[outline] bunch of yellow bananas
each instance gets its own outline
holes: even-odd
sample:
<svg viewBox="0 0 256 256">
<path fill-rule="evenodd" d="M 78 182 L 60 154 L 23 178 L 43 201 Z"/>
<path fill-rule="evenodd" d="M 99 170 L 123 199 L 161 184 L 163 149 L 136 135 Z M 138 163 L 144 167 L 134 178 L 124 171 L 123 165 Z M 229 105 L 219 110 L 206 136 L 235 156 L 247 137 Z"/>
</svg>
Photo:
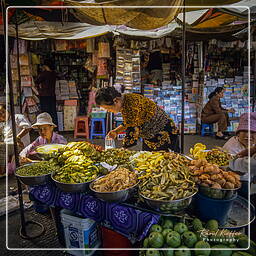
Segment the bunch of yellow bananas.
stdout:
<svg viewBox="0 0 256 256">
<path fill-rule="evenodd" d="M 190 152 L 193 157 L 193 158 L 198 159 L 205 159 L 205 158 L 207 154 L 206 150 L 205 152 L 206 148 L 206 145 L 205 145 L 201 143 L 196 143 L 193 148 L 190 148 Z"/>
</svg>

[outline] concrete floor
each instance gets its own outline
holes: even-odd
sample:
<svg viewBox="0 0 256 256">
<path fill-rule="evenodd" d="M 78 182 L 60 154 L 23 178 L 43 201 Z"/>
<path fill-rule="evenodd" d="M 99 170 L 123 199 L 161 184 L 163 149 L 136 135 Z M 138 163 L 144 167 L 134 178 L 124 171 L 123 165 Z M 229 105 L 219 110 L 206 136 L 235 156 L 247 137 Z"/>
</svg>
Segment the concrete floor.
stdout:
<svg viewBox="0 0 256 256">
<path fill-rule="evenodd" d="M 27 220 L 34 220 L 38 221 L 44 225 L 46 232 L 40 237 L 36 239 L 32 240 L 26 240 L 22 239 L 19 235 L 20 221 L 20 215 L 18 210 L 8 215 L 8 248 L 20 248 L 26 250 L 26 248 L 61 248 L 57 238 L 56 233 L 55 226 L 49 214 L 41 214 L 35 213 L 34 209 L 31 208 L 25 211 L 25 215 Z M 23 256 L 36 255 L 40 255 L 55 256 L 64 255 L 63 251 L 16 251 L 18 250 L 11 251 L 6 249 L 6 240 L 5 233 L 6 219 L 3 215 L 0 219 L 1 234 L 0 239 L 0 256 L 8 255 L 12 256 L 16 255 Z M 209 149 L 215 146 L 221 146 L 226 142 L 210 137 L 203 137 L 195 135 L 186 135 L 185 138 L 185 154 L 187 154 L 192 146 L 196 143 L 200 142 L 206 144 Z M 6 178 L 2 178 L 0 181 L 0 198 L 5 197 L 6 185 Z M 12 176 L 8 178 L 8 189 L 16 190 L 16 178 Z M 104 140 L 101 139 L 92 141 L 96 144 L 104 146 Z M 74 140 L 72 134 L 64 134 L 65 137 L 70 141 Z M 140 150 L 142 144 L 138 144 L 134 149 L 136 150 Z"/>
</svg>

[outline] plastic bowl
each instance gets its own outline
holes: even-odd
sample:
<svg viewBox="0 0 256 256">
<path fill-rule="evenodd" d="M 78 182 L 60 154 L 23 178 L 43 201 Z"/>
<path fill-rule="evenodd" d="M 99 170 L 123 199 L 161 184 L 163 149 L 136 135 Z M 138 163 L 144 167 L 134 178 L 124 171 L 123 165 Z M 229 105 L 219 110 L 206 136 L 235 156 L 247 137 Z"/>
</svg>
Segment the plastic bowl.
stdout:
<svg viewBox="0 0 256 256">
<path fill-rule="evenodd" d="M 131 196 L 136 190 L 138 186 L 139 182 L 134 185 L 133 186 L 126 189 L 113 192 L 99 192 L 94 189 L 93 188 L 94 183 L 99 179 L 103 178 L 105 176 L 101 176 L 91 183 L 89 187 L 90 187 L 91 191 L 95 194 L 96 197 L 104 201 L 111 202 L 120 203 L 125 201 L 131 197 Z"/>
<path fill-rule="evenodd" d="M 192 198 L 198 191 L 196 190 L 193 194 L 187 197 L 180 199 L 167 201 L 165 200 L 159 200 L 151 199 L 139 193 L 140 196 L 147 205 L 151 208 L 157 211 L 167 213 L 172 213 L 179 212 L 187 208 L 190 204 L 192 200 Z"/>
</svg>

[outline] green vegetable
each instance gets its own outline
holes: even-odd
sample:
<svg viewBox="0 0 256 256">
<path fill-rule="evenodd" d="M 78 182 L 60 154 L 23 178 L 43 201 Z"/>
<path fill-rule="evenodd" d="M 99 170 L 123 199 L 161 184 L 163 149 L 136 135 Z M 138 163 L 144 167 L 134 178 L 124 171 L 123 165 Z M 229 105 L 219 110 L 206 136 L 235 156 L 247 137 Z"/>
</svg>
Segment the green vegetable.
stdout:
<svg viewBox="0 0 256 256">
<path fill-rule="evenodd" d="M 148 238 L 149 246 L 151 248 L 161 248 L 164 244 L 164 239 L 161 233 L 155 232 L 151 232 Z"/>
<path fill-rule="evenodd" d="M 149 246 L 149 239 L 147 238 L 145 238 L 143 242 L 143 248 L 148 248 Z"/>
<path fill-rule="evenodd" d="M 40 162 L 39 162 L 27 165 L 22 167 L 16 171 L 17 174 L 21 176 L 39 176 L 46 175 L 58 170 L 60 168 L 54 164 L 47 161 L 42 161 Z"/>
<path fill-rule="evenodd" d="M 210 255 L 213 256 L 231 256 L 232 254 L 232 250 L 212 250 Z M 222 244 L 219 244 L 212 247 L 213 248 L 219 248 L 217 249 L 225 248 L 229 248 L 229 247 Z"/>
<path fill-rule="evenodd" d="M 172 250 L 164 250 L 166 251 L 162 251 L 164 255 L 165 256 L 173 256 L 174 255 L 174 251 Z"/>
<path fill-rule="evenodd" d="M 175 224 L 174 228 L 174 232 L 175 231 L 181 234 L 187 231 L 188 231 L 188 226 L 187 228 L 186 224 L 180 222 L 180 223 Z"/>
<path fill-rule="evenodd" d="M 171 231 L 173 232 L 168 232 L 166 236 L 166 242 L 168 246 L 172 248 L 176 248 L 180 246 L 181 244 L 181 238 L 179 233 L 175 231 Z"/>
<path fill-rule="evenodd" d="M 218 231 L 218 221 L 216 220 L 209 220 L 206 224 L 206 229 L 209 229 L 211 231 Z"/>
<path fill-rule="evenodd" d="M 150 231 L 151 232 L 157 232 L 161 233 L 162 231 L 162 227 L 159 225 L 155 224 L 151 226 Z"/>
<path fill-rule="evenodd" d="M 202 255 L 203 256 L 209 256 L 211 252 L 210 248 L 210 244 L 208 242 L 204 241 L 199 241 L 195 244 L 195 248 L 205 248 L 209 250 L 195 250 L 195 255 L 197 256 L 201 255 L 200 256 Z"/>
<path fill-rule="evenodd" d="M 147 256 L 161 256 L 159 251 L 157 250 L 147 250 L 146 255 Z"/>
<path fill-rule="evenodd" d="M 201 221 L 199 220 L 201 219 L 196 218 L 194 219 L 193 219 L 192 223 L 194 231 L 198 231 L 203 229 L 203 225 Z"/>
<path fill-rule="evenodd" d="M 164 229 L 162 232 L 163 237 L 166 238 L 166 236 L 168 233 L 174 231 L 171 229 Z"/>
<path fill-rule="evenodd" d="M 231 255 L 234 256 L 253 256 L 253 255 L 246 252 L 242 252 L 238 251 L 239 252 L 235 252 Z"/>
<path fill-rule="evenodd" d="M 173 225 L 173 221 L 169 219 L 166 219 L 164 222 L 163 226 L 162 224 L 163 229 L 173 229 L 174 223 Z"/>
<path fill-rule="evenodd" d="M 191 254 L 190 250 L 178 250 L 176 251 L 175 251 L 174 255 L 177 256 L 191 256 Z M 181 246 L 178 248 L 188 248 L 185 246 Z"/>
<path fill-rule="evenodd" d="M 192 248 L 197 241 L 197 237 L 196 234 L 190 231 L 187 231 L 182 234 L 182 239 L 185 245 L 191 248 Z"/>
</svg>

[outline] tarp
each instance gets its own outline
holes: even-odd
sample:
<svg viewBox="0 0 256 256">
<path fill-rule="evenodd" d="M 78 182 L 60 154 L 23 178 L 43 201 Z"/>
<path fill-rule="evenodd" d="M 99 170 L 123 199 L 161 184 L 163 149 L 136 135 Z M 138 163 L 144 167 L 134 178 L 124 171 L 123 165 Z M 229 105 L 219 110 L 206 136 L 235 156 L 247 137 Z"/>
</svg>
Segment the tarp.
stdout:
<svg viewBox="0 0 256 256">
<path fill-rule="evenodd" d="M 75 14 L 78 19 L 84 22 L 95 25 L 126 25 L 127 27 L 146 30 L 158 28 L 168 24 L 177 16 L 180 11 L 180 7 L 176 6 L 182 6 L 184 0 L 144 0 L 143 2 L 140 0 L 116 0 L 112 1 L 102 2 L 102 4 L 97 3 L 87 3 L 69 0 L 65 0 L 65 4 L 71 6 L 91 7 L 91 8 L 83 8 L 75 9 Z M 102 5 L 111 7 L 114 6 L 130 6 L 134 7 L 139 6 L 173 6 L 173 8 L 159 8 L 161 9 L 153 8 L 92 8 L 94 6 L 104 6 Z"/>
<path fill-rule="evenodd" d="M 117 26 L 103 25 L 105 26 L 96 26 L 85 23 L 74 23 L 70 22 L 62 23 L 58 22 L 36 21 L 31 21 L 18 26 L 19 32 L 19 37 L 23 39 L 32 40 L 40 40 L 48 38 L 63 39 L 67 39 L 67 40 L 87 38 L 103 35 L 107 33 L 120 34 L 137 37 L 155 38 L 159 38 L 167 35 L 171 33 L 179 25 L 175 22 L 171 23 L 161 28 L 153 30 L 141 30 L 129 28 L 123 25 Z M 15 36 L 15 25 L 8 25 L 8 32 L 9 36 Z"/>
<path fill-rule="evenodd" d="M 19 36 L 24 39 L 37 40 L 49 38 L 64 39 L 79 39 L 99 36 L 107 33 L 122 34 L 134 37 L 153 38 L 159 38 L 170 34 L 176 29 L 178 29 L 177 34 L 180 30 L 183 18 L 183 14 L 179 13 L 175 19 L 176 20 L 168 23 L 168 24 L 155 29 L 147 29 L 149 30 L 128 27 L 128 26 L 119 21 L 120 25 L 99 25 L 100 22 L 92 21 L 90 17 L 91 22 L 62 22 L 34 21 L 27 22 L 19 25 Z M 245 18 L 239 18 L 232 14 L 233 4 L 232 5 L 222 9 L 232 10 L 224 13 L 218 9 L 204 9 L 188 12 L 186 14 L 187 29 L 192 33 L 201 33 L 205 34 L 208 30 L 210 34 L 217 33 L 237 32 L 239 28 L 242 29 L 246 26 L 235 26 L 235 25 L 247 22 Z M 143 9 L 139 8 L 133 9 L 115 9 L 111 8 L 107 10 L 122 10 L 122 15 L 127 14 L 126 18 L 130 17 L 132 19 L 128 22 L 134 23 L 140 16 L 133 16 L 134 14 L 141 15 L 146 15 L 152 19 L 158 19 L 162 21 L 167 12 L 159 13 L 150 12 L 156 9 Z M 97 13 L 93 14 L 93 11 L 98 10 L 102 13 L 102 9 L 89 8 L 83 17 L 86 21 L 88 17 L 87 12 L 91 9 L 90 15 L 94 14 L 96 20 Z M 15 27 L 9 24 L 9 35 L 15 36 Z M 188 4 L 205 4 L 205 1 L 191 1 L 187 0 Z M 239 14 L 246 15 L 247 8 L 239 9 Z M 244 0 L 235 4 L 240 6 L 246 4 L 248 0 Z M 139 0 L 130 0 L 129 4 L 140 3 L 142 2 Z M 108 4 L 114 4 L 120 3 L 120 0 L 109 1 Z M 69 15 L 71 11 L 73 14 L 77 13 L 77 9 L 69 9 Z M 143 4 L 154 4 L 155 0 L 150 1 L 150 3 L 146 0 Z M 67 0 L 64 3 L 72 2 L 77 6 L 77 1 Z M 122 0 L 122 5 L 128 4 L 127 0 Z M 252 1 L 256 6 L 256 0 L 250 1 L 250 7 L 252 7 Z M 212 4 L 219 1 L 209 1 L 208 4 Z M 222 3 L 229 3 L 235 1 L 222 1 Z M 95 5 L 95 1 L 91 1 L 91 4 Z M 82 15 L 79 7 L 79 15 Z M 84 2 L 78 2 L 83 5 L 84 5 Z M 167 15 L 169 12 L 169 8 L 164 8 L 168 10 Z M 98 24 L 96 25 L 92 23 L 96 22 Z M 167 0 L 164 0 L 165 5 Z M 104 19 L 106 20 L 106 15 Z"/>
</svg>

